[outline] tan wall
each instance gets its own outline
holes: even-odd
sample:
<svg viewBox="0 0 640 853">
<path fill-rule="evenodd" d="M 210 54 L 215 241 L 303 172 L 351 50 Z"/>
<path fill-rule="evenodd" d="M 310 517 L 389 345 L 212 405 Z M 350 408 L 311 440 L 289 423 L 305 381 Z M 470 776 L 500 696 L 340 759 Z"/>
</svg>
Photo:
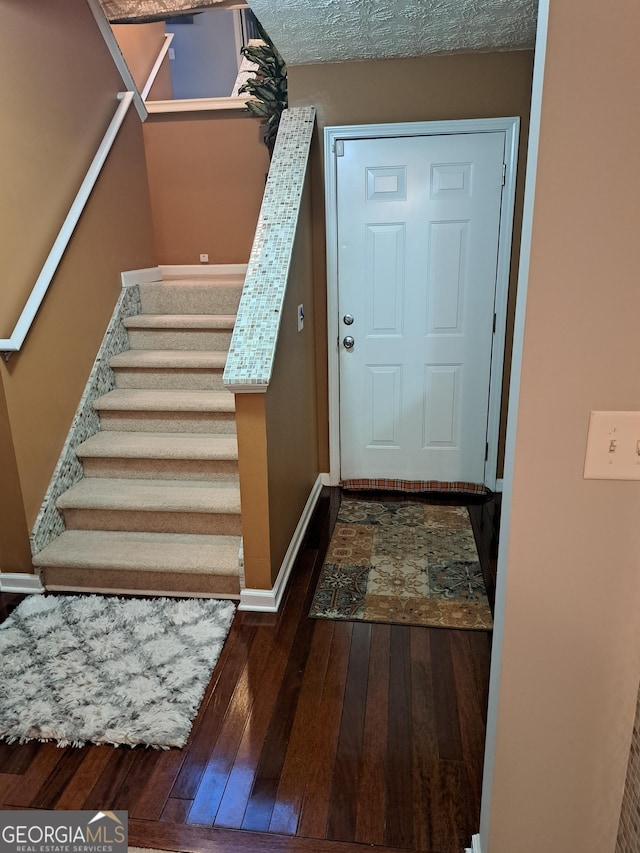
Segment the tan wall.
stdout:
<svg viewBox="0 0 640 853">
<path fill-rule="evenodd" d="M 519 402 L 513 468 L 510 534 L 498 576 L 499 597 L 505 600 L 501 661 L 492 672 L 501 672 L 497 711 L 497 735 L 488 838 L 488 853 L 613 853 L 640 677 L 640 483 L 582 479 L 589 410 L 637 410 L 640 355 L 637 236 L 640 231 L 640 170 L 636 167 L 640 146 L 640 114 L 636 109 L 640 64 L 637 47 L 640 7 L 635 0 L 605 6 L 597 0 L 551 3 L 541 118 L 541 128 Z"/>
<path fill-rule="evenodd" d="M 231 114 L 225 111 L 151 116 L 143 127 L 155 234 L 160 264 L 198 264 L 200 253 L 208 253 L 210 263 L 246 263 L 250 253 L 263 194 L 269 155 L 261 140 L 259 121 L 239 111 Z"/>
<path fill-rule="evenodd" d="M 31 572 L 31 556 L 28 540 L 28 532 L 18 472 L 3 387 L 0 382 L 0 470 L 2 474 L 2 487 L 0 491 L 0 572 Z"/>
<path fill-rule="evenodd" d="M 236 423 L 238 446 L 241 499 L 245 587 L 259 589 L 271 589 L 272 583 L 269 501 L 268 456 L 265 405 L 265 394 L 243 393 L 236 395 Z"/>
<path fill-rule="evenodd" d="M 519 244 L 533 55 L 531 51 L 508 53 L 468 54 L 410 59 L 297 66 L 289 67 L 289 101 L 292 106 L 311 104 L 316 105 L 319 134 L 314 146 L 314 202 L 316 279 L 319 284 L 326 281 L 324 246 L 324 188 L 322 167 L 321 136 L 325 126 L 406 121 L 442 120 L 513 116 L 522 117 L 519 174 L 516 195 L 516 209 L 507 344 L 510 351 L 516 288 L 517 254 Z M 328 471 L 328 415 L 326 365 L 326 313 L 323 300 L 318 299 L 318 375 L 321 467 Z M 499 471 L 502 464 L 505 420 L 503 416 Z M 508 389 L 508 356 L 503 389 Z"/>
<path fill-rule="evenodd" d="M 112 25 L 112 30 L 139 91 L 142 91 L 165 40 L 165 26 L 163 21 L 158 23 Z M 172 88 L 169 64 L 165 57 L 149 95 L 149 99 L 172 99 Z"/>
<path fill-rule="evenodd" d="M 270 513 L 272 583 L 277 574 L 312 487 L 318 476 L 318 447 L 314 310 L 311 205 L 310 182 L 307 178 L 290 271 L 273 373 L 266 400 Z M 304 306 L 304 330 L 297 332 L 297 311 L 300 304 Z"/>
<path fill-rule="evenodd" d="M 272 377 L 266 394 L 236 394 L 236 415 L 239 449 L 245 572 L 245 583 L 248 588 L 270 589 L 275 581 L 308 497 L 319 473 L 317 455 L 316 377 L 313 302 L 311 205 L 309 181 L 307 181 L 291 264 Z M 304 305 L 305 319 L 303 332 L 297 332 L 297 307 Z"/>
<path fill-rule="evenodd" d="M 3 19 L 1 62 L 9 55 L 16 66 L 3 79 L 20 81 L 11 92 L 7 115 L 12 118 L 3 124 L 3 144 L 11 154 L 4 162 L 0 230 L 6 242 L 3 254 L 5 274 L 0 296 L 0 316 L 7 319 L 7 334 L 22 306 L 116 107 L 116 94 L 123 86 L 89 9 L 83 0 L 52 0 L 46 4 L 28 0 L 7 9 Z M 156 262 L 152 235 L 141 128 L 133 107 L 128 115 L 21 352 L 0 367 L 27 525 L 33 524 L 120 289 L 119 271 L 150 266 Z"/>
</svg>

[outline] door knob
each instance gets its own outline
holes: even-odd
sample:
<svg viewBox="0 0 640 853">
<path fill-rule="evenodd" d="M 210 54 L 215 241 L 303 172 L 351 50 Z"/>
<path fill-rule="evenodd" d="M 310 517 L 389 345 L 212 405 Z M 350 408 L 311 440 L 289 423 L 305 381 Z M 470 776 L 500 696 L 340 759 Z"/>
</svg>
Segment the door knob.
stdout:
<svg viewBox="0 0 640 853">
<path fill-rule="evenodd" d="M 350 336 L 346 336 L 343 340 L 343 344 L 345 348 L 349 350 L 353 348 L 355 343 L 354 337 Z"/>
<path fill-rule="evenodd" d="M 354 319 L 353 315 L 347 314 L 345 314 L 343 318 L 343 323 L 344 321 L 345 325 L 349 325 L 353 324 L 354 320 Z"/>
</svg>

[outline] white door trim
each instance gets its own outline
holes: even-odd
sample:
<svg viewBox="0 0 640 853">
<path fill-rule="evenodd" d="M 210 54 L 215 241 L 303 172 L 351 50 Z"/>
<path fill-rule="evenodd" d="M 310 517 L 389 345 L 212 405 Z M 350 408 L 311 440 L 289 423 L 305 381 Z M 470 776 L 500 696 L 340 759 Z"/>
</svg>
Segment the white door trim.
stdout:
<svg viewBox="0 0 640 853">
<path fill-rule="evenodd" d="M 503 191 L 500 224 L 495 306 L 496 328 L 493 341 L 487 430 L 488 452 L 484 484 L 491 489 L 495 489 L 496 483 L 502 383 L 506 330 L 507 305 L 520 119 L 516 117 L 446 121 L 334 126 L 326 127 L 324 131 L 325 190 L 326 212 L 328 363 L 330 480 L 332 486 L 340 483 L 339 389 L 337 237 L 336 144 L 340 140 L 401 136 L 415 136 L 493 132 L 505 131 L 505 183 Z"/>
</svg>

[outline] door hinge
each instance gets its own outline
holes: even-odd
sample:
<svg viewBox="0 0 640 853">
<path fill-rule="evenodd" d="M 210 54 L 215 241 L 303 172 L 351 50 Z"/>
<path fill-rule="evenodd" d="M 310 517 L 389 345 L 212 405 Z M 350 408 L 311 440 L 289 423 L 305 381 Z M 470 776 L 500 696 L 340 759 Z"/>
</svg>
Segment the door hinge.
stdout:
<svg viewBox="0 0 640 853">
<path fill-rule="evenodd" d="M 489 447 L 488 443 L 487 441 L 485 448 L 485 462 L 488 461 Z"/>
<path fill-rule="evenodd" d="M 335 140 L 334 147 L 334 152 L 336 157 L 340 157 L 344 156 L 344 140 Z"/>
<path fill-rule="evenodd" d="M 506 168 L 506 163 L 503 163 L 502 168 L 502 186 L 505 186 L 506 182 L 506 172 L 507 166 Z"/>
</svg>

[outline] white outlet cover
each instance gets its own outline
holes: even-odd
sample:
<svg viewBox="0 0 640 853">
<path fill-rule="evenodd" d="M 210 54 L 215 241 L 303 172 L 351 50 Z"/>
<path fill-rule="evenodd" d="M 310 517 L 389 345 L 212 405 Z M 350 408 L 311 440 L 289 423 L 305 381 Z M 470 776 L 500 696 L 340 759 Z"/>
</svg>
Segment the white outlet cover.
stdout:
<svg viewBox="0 0 640 853">
<path fill-rule="evenodd" d="M 613 412 L 591 411 L 584 469 L 584 479 L 640 480 L 640 412 L 618 411 Z"/>
</svg>

